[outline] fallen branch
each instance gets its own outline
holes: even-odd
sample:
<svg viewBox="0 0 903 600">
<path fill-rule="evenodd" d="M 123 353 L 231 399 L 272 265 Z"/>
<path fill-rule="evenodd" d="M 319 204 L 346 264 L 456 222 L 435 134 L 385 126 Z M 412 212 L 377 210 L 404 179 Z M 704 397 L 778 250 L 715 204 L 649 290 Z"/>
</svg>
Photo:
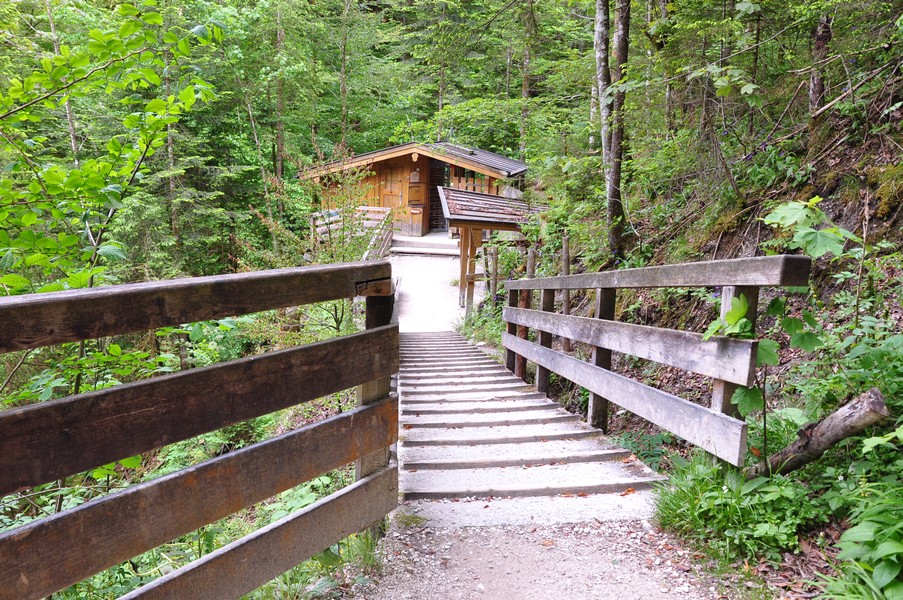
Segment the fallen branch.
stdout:
<svg viewBox="0 0 903 600">
<path fill-rule="evenodd" d="M 890 415 L 881 392 L 877 388 L 873 388 L 856 399 L 843 406 L 819 422 L 806 425 L 798 432 L 799 438 L 788 447 L 770 456 L 766 461 L 746 470 L 747 479 L 774 474 L 785 474 L 798 469 L 818 459 L 830 448 L 847 437 L 853 436 Z"/>
</svg>

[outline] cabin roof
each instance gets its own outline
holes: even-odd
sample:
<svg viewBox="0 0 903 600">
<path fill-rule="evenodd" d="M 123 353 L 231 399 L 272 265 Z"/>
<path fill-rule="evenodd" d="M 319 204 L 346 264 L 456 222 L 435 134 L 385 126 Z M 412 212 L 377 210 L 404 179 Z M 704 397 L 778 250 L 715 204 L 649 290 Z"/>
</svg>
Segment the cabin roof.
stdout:
<svg viewBox="0 0 903 600">
<path fill-rule="evenodd" d="M 412 142 L 354 156 L 348 159 L 328 163 L 302 174 L 300 179 L 308 179 L 348 169 L 362 167 L 378 162 L 416 153 L 453 165 L 469 169 L 499 179 L 506 179 L 524 173 L 527 169 L 526 163 L 485 150 L 467 147 L 446 142 L 440 142 L 423 144 Z"/>
<path fill-rule="evenodd" d="M 526 223 L 531 215 L 540 211 L 539 207 L 533 206 L 519 199 L 474 192 L 439 186 L 439 194 L 444 215 L 451 226 L 470 225 L 479 225 L 485 229 L 518 229 L 520 225 Z"/>
</svg>

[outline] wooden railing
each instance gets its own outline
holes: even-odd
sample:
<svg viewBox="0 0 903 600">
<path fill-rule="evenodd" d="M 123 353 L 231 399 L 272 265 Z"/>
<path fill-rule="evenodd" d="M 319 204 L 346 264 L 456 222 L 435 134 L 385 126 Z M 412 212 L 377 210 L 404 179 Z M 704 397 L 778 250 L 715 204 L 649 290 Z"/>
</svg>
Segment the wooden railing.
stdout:
<svg viewBox="0 0 903 600">
<path fill-rule="evenodd" d="M 335 209 L 316 212 L 310 215 L 311 231 L 313 238 L 318 241 L 329 239 L 332 235 L 339 231 L 346 230 L 356 235 L 365 233 L 369 230 L 381 227 L 387 215 L 391 214 L 391 209 L 386 207 L 359 206 L 351 210 L 339 210 Z"/>
<path fill-rule="evenodd" d="M 392 243 L 392 239 L 394 228 L 394 221 L 391 209 L 383 208 L 381 213 L 374 213 L 370 216 L 374 218 L 379 218 L 379 214 L 382 214 L 381 220 L 378 221 L 378 224 L 371 228 L 371 237 L 367 248 L 363 256 L 363 260 L 383 260 L 388 254 Z M 365 207 L 372 209 L 377 207 Z"/>
<path fill-rule="evenodd" d="M 370 526 L 397 506 L 397 467 L 389 462 L 389 447 L 397 439 L 397 398 L 389 393 L 389 376 L 398 369 L 398 329 L 391 321 L 393 299 L 389 263 L 368 262 L 125 285 L 0 299 L 0 351 L 7 352 L 336 299 L 366 296 L 366 331 L 333 339 L 0 412 L 0 495 L 25 489 L 359 385 L 359 408 L 100 498 L 0 534 L 0 598 L 40 598 L 329 471 L 357 461 L 357 481 L 330 496 L 168 574 L 127 595 L 131 598 L 229 598 L 247 593 L 350 534 Z"/>
<path fill-rule="evenodd" d="M 722 287 L 722 317 L 731 308 L 731 298 L 743 293 L 749 304 L 747 315 L 754 328 L 760 286 L 804 286 L 808 284 L 810 258 L 797 256 L 774 256 L 694 263 L 565 276 L 507 281 L 508 305 L 504 310 L 507 332 L 503 335 L 507 368 L 523 377 L 527 359 L 537 364 L 536 384 L 539 391 L 547 391 L 551 371 L 591 391 L 588 419 L 593 426 L 606 429 L 610 401 L 737 466 L 742 465 L 746 450 L 746 423 L 735 418 L 730 400 L 737 386 L 752 386 L 755 376 L 757 341 L 718 336 L 704 342 L 702 334 L 619 322 L 614 321 L 617 288 L 663 288 Z M 712 377 L 714 381 L 711 407 L 702 406 L 611 371 L 611 351 L 623 353 Z M 596 319 L 553 313 L 555 290 L 596 289 Z M 590 363 L 551 349 L 552 334 L 593 346 Z M 522 296 L 518 307 L 519 291 L 541 290 L 540 310 L 530 309 L 531 300 Z M 537 329 L 537 344 L 527 340 L 527 328 Z"/>
</svg>

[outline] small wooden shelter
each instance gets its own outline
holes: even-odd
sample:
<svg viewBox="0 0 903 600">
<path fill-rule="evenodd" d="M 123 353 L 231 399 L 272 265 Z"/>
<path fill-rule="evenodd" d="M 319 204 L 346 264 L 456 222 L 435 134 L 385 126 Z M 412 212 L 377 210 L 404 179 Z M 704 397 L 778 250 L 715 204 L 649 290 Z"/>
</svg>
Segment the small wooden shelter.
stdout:
<svg viewBox="0 0 903 600">
<path fill-rule="evenodd" d="M 447 228 L 438 191 L 439 186 L 488 195 L 501 196 L 508 187 L 520 181 L 527 168 L 525 163 L 489 151 L 452 144 L 448 142 L 425 143 L 409 143 L 355 156 L 349 159 L 329 163 L 305 173 L 301 178 L 320 180 L 324 175 L 359 168 L 367 168 L 372 172 L 360 182 L 366 189 L 367 204 L 393 209 L 396 226 L 406 235 L 423 236 L 431 230 L 443 230 Z"/>
<path fill-rule="evenodd" d="M 510 231 L 519 232 L 522 225 L 539 209 L 521 200 L 448 187 L 439 187 L 438 192 L 444 216 L 449 226 L 460 228 L 460 261 L 459 302 L 469 310 L 473 302 L 474 287 L 477 278 L 476 269 L 476 254 L 482 244 L 484 231 Z"/>
</svg>

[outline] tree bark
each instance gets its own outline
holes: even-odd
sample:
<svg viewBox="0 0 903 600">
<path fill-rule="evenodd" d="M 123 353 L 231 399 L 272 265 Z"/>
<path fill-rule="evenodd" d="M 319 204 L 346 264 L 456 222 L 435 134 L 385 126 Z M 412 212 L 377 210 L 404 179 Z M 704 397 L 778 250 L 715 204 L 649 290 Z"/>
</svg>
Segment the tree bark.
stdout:
<svg viewBox="0 0 903 600">
<path fill-rule="evenodd" d="M 827 57 L 828 45 L 832 38 L 832 25 L 833 17 L 823 14 L 812 33 L 813 45 L 812 55 L 813 59 L 813 66 L 810 77 L 809 102 L 810 111 L 814 112 L 823 105 L 824 101 L 826 88 L 822 71 L 819 64 Z"/>
<path fill-rule="evenodd" d="M 612 117 L 609 165 L 606 181 L 608 204 L 607 208 L 608 242 L 610 252 L 617 258 L 623 258 L 625 254 L 625 214 L 621 189 L 621 177 L 625 130 L 624 123 L 624 108 L 626 93 L 622 90 L 617 90 L 614 95 L 611 110 Z M 612 83 L 617 83 L 625 76 L 625 67 L 628 57 L 629 27 L 631 4 L 630 0 L 617 0 L 613 52 L 616 63 Z"/>
<path fill-rule="evenodd" d="M 845 405 L 819 422 L 807 425 L 798 432 L 799 438 L 788 447 L 770 456 L 766 461 L 746 470 L 747 479 L 772 474 L 785 474 L 798 469 L 818 459 L 830 448 L 847 437 L 853 436 L 890 415 L 880 391 L 876 388 L 872 389 Z"/>
<path fill-rule="evenodd" d="M 348 45 L 349 23 L 349 16 L 351 5 L 351 0 L 345 0 L 342 19 L 341 60 L 340 73 L 339 77 L 340 81 L 341 123 L 341 128 L 342 144 L 344 144 L 346 139 L 348 127 L 348 103 L 347 80 Z"/>
<path fill-rule="evenodd" d="M 274 166 L 274 173 L 277 180 L 282 180 L 284 173 L 285 141 L 284 119 L 285 103 L 285 83 L 284 78 L 281 73 L 282 66 L 280 61 L 280 72 L 276 82 L 276 148 Z M 277 7 L 276 14 L 276 50 L 277 56 L 281 59 L 284 51 L 285 39 L 285 30 L 282 21 L 282 12 L 281 7 Z"/>
<path fill-rule="evenodd" d="M 603 175 L 607 180 L 608 163 L 610 148 L 610 131 L 611 105 L 607 100 L 607 92 L 611 82 L 609 54 L 610 27 L 609 16 L 610 9 L 609 0 L 596 0 L 596 8 L 594 24 L 594 48 L 596 68 L 595 76 L 596 94 L 599 106 L 600 139 L 601 145 L 603 168 Z"/>
</svg>

